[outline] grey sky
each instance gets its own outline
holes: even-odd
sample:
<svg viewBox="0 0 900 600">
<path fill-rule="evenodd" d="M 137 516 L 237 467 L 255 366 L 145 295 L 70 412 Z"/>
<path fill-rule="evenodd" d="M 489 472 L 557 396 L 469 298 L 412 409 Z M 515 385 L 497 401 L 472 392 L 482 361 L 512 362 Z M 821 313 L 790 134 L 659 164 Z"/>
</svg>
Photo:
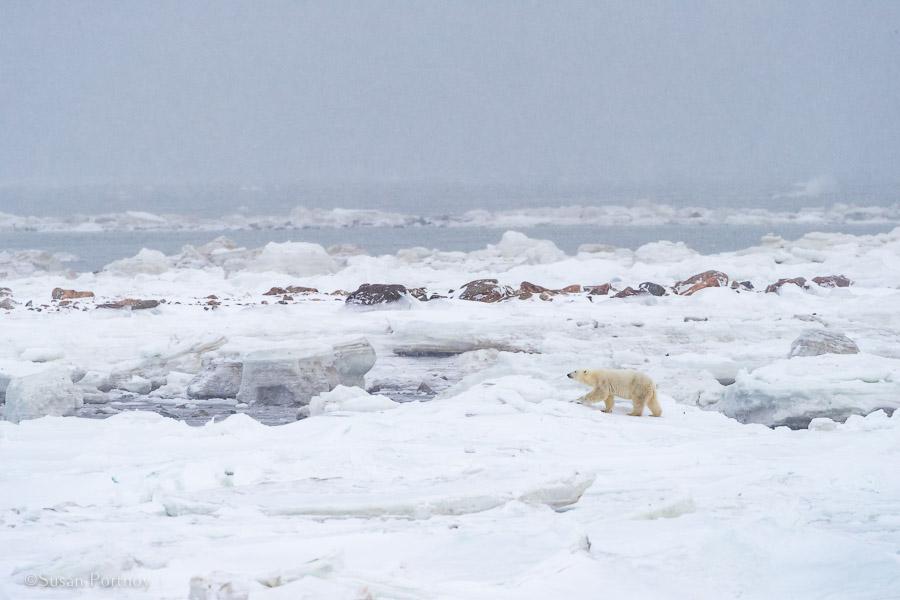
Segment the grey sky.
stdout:
<svg viewBox="0 0 900 600">
<path fill-rule="evenodd" d="M 823 175 L 845 180 L 897 181 L 900 153 L 900 2 L 357 2 L 0 2 L 0 184 L 352 181 L 422 181 L 548 183 L 698 181 L 793 181 Z"/>
</svg>

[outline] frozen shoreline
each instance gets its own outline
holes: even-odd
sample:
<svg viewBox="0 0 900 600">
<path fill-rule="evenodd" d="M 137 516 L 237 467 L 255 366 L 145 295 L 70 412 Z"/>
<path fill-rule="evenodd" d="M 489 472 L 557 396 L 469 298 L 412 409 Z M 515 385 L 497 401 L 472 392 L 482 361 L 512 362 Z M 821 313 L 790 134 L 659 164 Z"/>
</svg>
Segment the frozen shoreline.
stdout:
<svg viewBox="0 0 900 600">
<path fill-rule="evenodd" d="M 900 228 L 878 235 L 810 234 L 794 241 L 768 237 L 757 247 L 705 256 L 682 244 L 657 242 L 632 250 L 595 245 L 568 255 L 550 242 L 512 233 L 473 253 L 414 248 L 381 257 L 299 243 L 243 249 L 222 240 L 167 256 L 151 250 L 111 264 L 98 273 L 75 273 L 37 256 L 25 257 L 1 283 L 9 308 L 0 309 L 0 377 L 21 377 L 50 368 L 66 369 L 109 419 L 51 417 L 0 424 L 0 442 L 7 466 L 0 474 L 0 519 L 7 551 L 0 560 L 0 588 L 11 598 L 92 598 L 91 590 L 57 590 L 23 585 L 27 576 L 87 577 L 94 573 L 147 580 L 149 588 L 120 590 L 123 598 L 185 598 L 192 586 L 246 590 L 252 598 L 363 597 L 509 598 L 595 597 L 598 581 L 609 594 L 633 598 L 884 598 L 900 585 L 898 564 L 900 483 L 894 475 L 900 412 L 887 416 L 900 398 Z M 129 402 L 190 403 L 198 410 L 236 403 L 187 399 L 186 388 L 209 360 L 237 361 L 259 350 L 274 354 L 363 336 L 378 357 L 364 385 L 317 396 L 306 419 L 271 428 L 241 414 L 198 427 L 150 413 L 125 410 Z M 581 366 L 639 368 L 657 380 L 664 411 L 661 419 L 627 417 L 628 401 L 609 415 L 571 401 L 586 391 L 563 374 Z M 394 304 L 353 307 L 337 291 L 380 282 L 422 289 Z M 790 356 L 795 340 L 809 331 L 846 334 L 859 353 Z M 852 415 L 842 424 L 818 418 L 807 431 L 742 423 L 721 413 L 744 407 L 744 418 L 786 422 L 799 416 Z M 497 303 L 466 300 L 462 283 L 496 277 Z M 713 268 L 730 284 L 688 292 L 674 283 Z M 660 285 L 665 296 L 592 294 L 586 285 L 638 290 L 644 281 Z M 451 356 L 452 373 L 409 361 L 416 354 Z M 426 390 L 429 402 L 390 402 L 392 390 Z M 815 283 L 813 277 L 846 275 L 849 288 Z M 90 389 L 103 383 L 124 403 L 116 406 Z M 99 308 L 126 298 L 141 300 L 148 308 Z M 50 299 L 53 288 L 85 292 L 82 297 Z M 802 276 L 806 286 L 788 282 L 767 294 L 768 285 Z"/>
<path fill-rule="evenodd" d="M 424 215 L 363 209 L 327 209 L 298 206 L 285 215 L 257 215 L 235 214 L 219 217 L 204 217 L 180 214 L 159 214 L 142 211 L 130 211 L 93 215 L 73 215 L 65 217 L 41 217 L 0 213 L 0 231 L 94 232 L 103 231 L 219 231 L 261 229 L 283 230 L 314 228 L 389 227 L 402 228 L 425 226 L 436 227 L 484 227 L 498 229 L 510 229 L 552 225 L 561 226 L 582 225 L 651 226 L 672 224 L 691 225 L 717 224 L 744 225 L 804 224 L 808 225 L 877 224 L 900 224 L 900 204 L 867 206 L 841 203 L 782 211 L 764 208 L 684 206 L 640 202 L 629 206 L 615 205 L 542 207 L 492 211 L 477 209 L 456 214 Z"/>
</svg>

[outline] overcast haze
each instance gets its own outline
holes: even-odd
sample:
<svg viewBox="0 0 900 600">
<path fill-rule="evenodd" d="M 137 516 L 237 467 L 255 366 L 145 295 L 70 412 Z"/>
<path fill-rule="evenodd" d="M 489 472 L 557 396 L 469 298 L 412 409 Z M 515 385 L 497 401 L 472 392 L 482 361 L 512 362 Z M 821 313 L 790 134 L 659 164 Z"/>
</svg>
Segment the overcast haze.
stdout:
<svg viewBox="0 0 900 600">
<path fill-rule="evenodd" d="M 0 184 L 33 184 L 351 181 L 576 184 L 599 182 L 795 181 L 823 176 L 842 181 L 896 181 L 900 151 L 900 2 L 535 3 L 531 2 L 412 3 L 394 2 L 0 2 Z"/>
</svg>

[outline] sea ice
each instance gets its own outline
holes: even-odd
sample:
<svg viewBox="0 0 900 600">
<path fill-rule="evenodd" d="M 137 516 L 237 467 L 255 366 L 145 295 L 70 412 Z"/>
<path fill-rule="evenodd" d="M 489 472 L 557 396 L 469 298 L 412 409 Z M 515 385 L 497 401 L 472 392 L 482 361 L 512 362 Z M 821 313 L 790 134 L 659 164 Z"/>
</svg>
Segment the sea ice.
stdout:
<svg viewBox="0 0 900 600">
<path fill-rule="evenodd" d="M 5 420 L 15 423 L 28 419 L 33 419 L 49 415 L 56 416 L 66 416 L 72 414 L 83 405 L 82 393 L 72 381 L 70 370 L 64 367 L 54 367 L 28 375 L 12 378 L 6 389 L 6 406 L 4 416 Z"/>
</svg>

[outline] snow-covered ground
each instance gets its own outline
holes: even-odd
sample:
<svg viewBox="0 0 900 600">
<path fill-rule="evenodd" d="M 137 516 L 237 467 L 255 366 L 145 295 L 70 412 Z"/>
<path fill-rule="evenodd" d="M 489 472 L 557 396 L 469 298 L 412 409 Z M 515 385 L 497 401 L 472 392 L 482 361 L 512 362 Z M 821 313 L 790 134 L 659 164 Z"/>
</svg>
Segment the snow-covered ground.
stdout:
<svg viewBox="0 0 900 600">
<path fill-rule="evenodd" d="M 811 234 L 793 242 L 771 237 L 744 251 L 702 256 L 683 244 L 654 243 L 632 251 L 595 245 L 569 257 L 551 243 L 509 233 L 485 249 L 468 253 L 413 249 L 378 257 L 306 244 L 271 244 L 263 249 L 239 249 L 222 240 L 169 257 L 150 250 L 94 273 L 68 273 L 47 257 L 21 256 L 0 266 L 7 309 L 0 309 L 0 387 L 47 370 L 69 370 L 91 408 L 108 419 L 56 417 L 0 423 L 0 598 L 94 598 L 97 588 L 58 589 L 78 578 L 123 576 L 147 586 L 117 589 L 115 598 L 166 598 L 367 598 L 887 598 L 900 597 L 900 414 L 889 415 L 900 400 L 900 229 L 879 235 Z M 303 420 L 272 428 L 239 413 L 197 428 L 150 412 L 125 411 L 135 399 L 221 413 L 222 402 L 187 399 L 187 384 L 211 361 L 238 361 L 252 352 L 287 353 L 363 336 L 379 356 L 364 381 L 370 391 L 342 387 L 314 398 Z M 629 403 L 621 400 L 612 415 L 572 402 L 586 390 L 564 376 L 578 367 L 637 368 L 656 379 L 665 412 L 659 419 L 628 417 Z M 462 299 L 461 285 L 479 278 L 497 278 L 500 291 L 530 282 L 552 289 L 610 283 L 617 291 L 651 281 L 668 289 L 667 294 L 624 297 L 570 292 L 484 303 Z M 398 283 L 440 298 L 354 308 L 332 291 L 354 290 L 362 283 Z M 860 352 L 789 357 L 793 341 L 811 329 L 846 335 Z M 709 287 L 687 296 L 673 293 L 674 283 L 712 269 L 755 288 Z M 125 297 L 166 302 L 145 310 L 96 307 Z M 391 402 L 395 389 L 426 390 L 429 401 Z M 50 301 L 53 288 L 93 292 L 95 297 Z M 262 295 L 272 286 L 314 287 L 320 292 Z M 812 277 L 845 275 L 850 287 L 819 286 Z M 805 288 L 789 283 L 767 294 L 769 284 L 798 276 L 808 280 Z M 56 578 L 57 590 L 25 584 L 39 576 Z"/>
</svg>

